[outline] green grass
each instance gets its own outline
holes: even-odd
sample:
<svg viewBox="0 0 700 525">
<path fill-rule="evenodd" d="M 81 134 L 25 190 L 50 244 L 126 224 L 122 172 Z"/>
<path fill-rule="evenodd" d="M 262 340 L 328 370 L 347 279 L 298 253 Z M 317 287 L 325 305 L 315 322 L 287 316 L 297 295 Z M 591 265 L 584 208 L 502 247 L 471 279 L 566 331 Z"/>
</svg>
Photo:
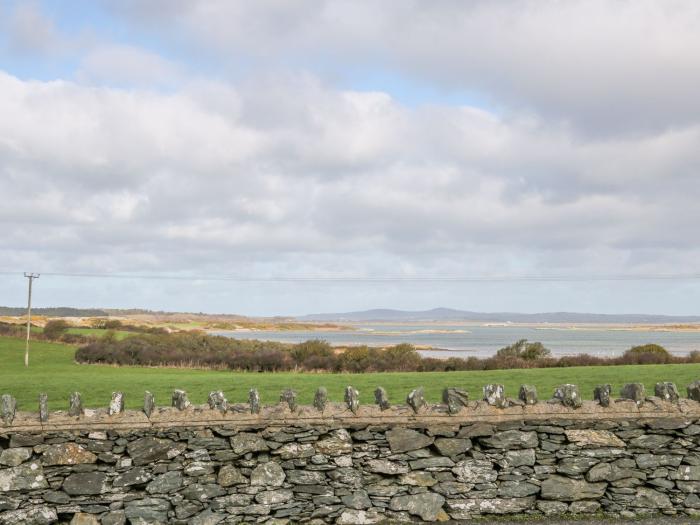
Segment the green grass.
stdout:
<svg viewBox="0 0 700 525">
<path fill-rule="evenodd" d="M 428 401 L 440 401 L 442 389 L 447 386 L 457 386 L 468 390 L 473 398 L 478 398 L 482 386 L 487 383 L 504 383 L 508 395 L 516 396 L 520 383 L 535 384 L 542 399 L 549 398 L 555 386 L 562 383 L 577 383 L 586 398 L 591 398 L 594 385 L 602 383 L 611 383 L 616 393 L 625 382 L 643 382 L 651 393 L 657 381 L 674 381 L 683 392 L 686 385 L 700 377 L 700 364 L 652 365 L 460 372 L 345 374 L 277 373 L 250 373 L 164 368 L 119 367 L 76 364 L 73 359 L 75 347 L 36 341 L 31 344 L 29 369 L 23 366 L 24 343 L 22 339 L 0 337 L 0 393 L 10 393 L 18 399 L 20 409 L 35 410 L 39 392 L 47 392 L 51 409 L 65 409 L 70 391 L 81 391 L 85 405 L 91 407 L 107 406 L 112 391 L 120 390 L 126 393 L 126 403 L 128 408 L 140 408 L 144 390 L 153 391 L 159 404 L 167 406 L 173 388 L 185 389 L 194 403 L 204 403 L 210 390 L 223 390 L 230 402 L 246 402 L 249 388 L 256 387 L 265 403 L 277 402 L 281 389 L 290 387 L 298 391 L 300 403 L 310 403 L 317 387 L 326 386 L 331 400 L 342 401 L 345 386 L 352 385 L 359 390 L 362 403 L 373 403 L 373 389 L 380 385 L 387 389 L 391 402 L 401 402 L 412 388 L 423 385 Z"/>
<path fill-rule="evenodd" d="M 67 333 L 71 334 L 101 337 L 103 337 L 109 330 L 94 328 L 72 327 L 67 329 Z M 114 333 L 117 340 L 121 340 L 136 333 L 122 330 L 115 330 Z M 31 333 L 43 333 L 43 327 L 31 326 Z"/>
<path fill-rule="evenodd" d="M 70 334 L 93 336 L 102 337 L 109 331 L 104 329 L 90 328 L 70 328 L 66 331 Z M 135 335 L 135 332 L 131 332 L 122 330 L 113 330 L 114 333 L 117 340 L 121 340 L 132 335 Z"/>
</svg>

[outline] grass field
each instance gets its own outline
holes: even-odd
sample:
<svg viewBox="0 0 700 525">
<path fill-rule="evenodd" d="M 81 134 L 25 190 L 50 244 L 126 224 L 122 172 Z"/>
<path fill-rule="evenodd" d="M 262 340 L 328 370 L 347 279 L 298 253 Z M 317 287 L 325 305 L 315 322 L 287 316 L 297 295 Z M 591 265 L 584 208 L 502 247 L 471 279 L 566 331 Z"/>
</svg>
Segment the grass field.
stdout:
<svg viewBox="0 0 700 525">
<path fill-rule="evenodd" d="M 0 337 L 0 393 L 10 393 L 17 398 L 20 409 L 35 410 L 39 392 L 47 392 L 51 409 L 65 409 L 70 391 L 81 391 L 86 407 L 107 406 L 113 390 L 125 391 L 127 408 L 140 408 L 145 389 L 155 393 L 158 404 L 167 405 L 173 388 L 185 389 L 194 403 L 204 403 L 210 390 L 223 390 L 230 402 L 245 402 L 249 387 L 258 388 L 264 403 L 276 402 L 282 389 L 290 387 L 298 391 L 300 403 L 310 403 L 316 388 L 326 386 L 333 401 L 342 401 L 344 387 L 351 384 L 360 391 L 362 403 L 373 403 L 373 389 L 380 385 L 387 389 L 391 402 L 401 402 L 412 388 L 423 386 L 429 401 L 439 401 L 443 387 L 456 386 L 466 389 L 475 400 L 485 383 L 503 383 L 509 395 L 515 396 L 521 383 L 535 384 L 542 399 L 549 398 L 555 386 L 562 383 L 577 383 L 586 398 L 591 398 L 594 385 L 609 382 L 616 392 L 626 382 L 643 382 L 650 392 L 657 381 L 674 381 L 683 393 L 687 384 L 700 378 L 700 364 L 626 366 L 460 372 L 347 374 L 276 373 L 250 373 L 163 368 L 119 367 L 76 364 L 73 359 L 74 346 L 32 341 L 29 369 L 23 366 L 24 340 Z"/>
</svg>

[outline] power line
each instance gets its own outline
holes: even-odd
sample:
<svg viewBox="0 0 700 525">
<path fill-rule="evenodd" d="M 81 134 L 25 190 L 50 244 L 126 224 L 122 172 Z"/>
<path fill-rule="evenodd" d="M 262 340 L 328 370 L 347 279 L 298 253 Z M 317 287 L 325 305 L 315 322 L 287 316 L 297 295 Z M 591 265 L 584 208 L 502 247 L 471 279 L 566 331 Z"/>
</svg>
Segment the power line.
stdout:
<svg viewBox="0 0 700 525">
<path fill-rule="evenodd" d="M 134 274 L 112 273 L 97 273 L 43 272 L 42 275 L 49 276 L 71 278 L 90 278 L 136 280 L 197 281 L 262 282 L 336 282 L 340 283 L 345 282 L 586 282 L 609 281 L 654 281 L 677 280 L 700 280 L 700 273 L 678 274 L 643 274 L 637 275 L 609 274 L 577 276 L 573 275 L 507 275 L 485 276 L 360 276 L 275 276 L 211 275 Z M 0 271 L 0 275 L 20 275 L 22 272 Z"/>
</svg>

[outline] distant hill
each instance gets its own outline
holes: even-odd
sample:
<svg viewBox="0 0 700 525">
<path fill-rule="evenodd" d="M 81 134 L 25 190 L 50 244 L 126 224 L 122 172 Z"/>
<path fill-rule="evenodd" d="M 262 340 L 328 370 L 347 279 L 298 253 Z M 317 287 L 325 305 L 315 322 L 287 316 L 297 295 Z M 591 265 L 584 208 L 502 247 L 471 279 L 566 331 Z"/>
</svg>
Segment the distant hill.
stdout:
<svg viewBox="0 0 700 525">
<path fill-rule="evenodd" d="M 610 324 L 656 324 L 679 323 L 700 323 L 700 316 L 676 316 L 645 314 L 598 314 L 565 312 L 535 313 L 531 314 L 504 312 L 488 313 L 465 311 L 446 308 L 436 308 L 431 310 L 419 311 L 408 311 L 389 309 L 374 309 L 354 312 L 313 314 L 297 317 L 298 321 L 351 322 L 365 322 L 378 321 L 401 322 L 442 321 L 512 322 L 517 323 L 587 323 Z"/>
<path fill-rule="evenodd" d="M 48 308 L 32 308 L 32 313 L 36 315 L 51 317 L 101 317 L 109 315 L 105 310 L 97 309 L 84 309 L 65 307 L 50 307 Z M 21 316 L 26 314 L 26 307 L 8 307 L 0 306 L 0 316 Z"/>
</svg>

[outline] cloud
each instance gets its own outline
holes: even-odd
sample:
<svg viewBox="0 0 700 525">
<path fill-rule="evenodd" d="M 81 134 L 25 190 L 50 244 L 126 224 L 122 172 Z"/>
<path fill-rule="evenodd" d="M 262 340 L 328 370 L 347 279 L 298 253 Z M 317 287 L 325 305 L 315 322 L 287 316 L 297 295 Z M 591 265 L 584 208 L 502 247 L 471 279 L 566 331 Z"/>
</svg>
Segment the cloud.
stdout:
<svg viewBox="0 0 700 525">
<path fill-rule="evenodd" d="M 62 49 L 74 67 L 53 81 L 27 81 L 35 76 L 0 71 L 0 222 L 0 270 L 35 269 L 40 271 L 268 275 L 467 275 L 564 274 L 568 275 L 693 273 L 700 250 L 692 243 L 699 220 L 700 104 L 693 90 L 699 79 L 697 24 L 700 10 L 695 3 L 573 1 L 348 3 L 338 0 L 235 2 L 104 2 L 128 23 L 125 30 L 81 28 L 79 34 L 99 33 L 76 47 L 36 5 L 12 11 L 11 44 L 29 54 Z M 291 287 L 283 293 L 287 311 L 315 310 L 324 292 L 320 287 L 301 299 Z M 421 289 L 419 308 L 441 304 L 479 309 L 487 306 L 454 302 L 451 294 Z M 551 285 L 552 303 L 540 293 L 536 303 L 565 309 L 574 291 Z M 378 306 L 379 290 L 358 285 L 351 308 Z M 430 84 L 434 98 L 419 104 L 402 104 L 402 92 Z M 276 289 L 255 300 L 258 308 L 276 314 Z M 477 94 L 478 103 L 456 103 L 450 93 Z M 202 286 L 218 298 L 219 310 L 229 310 L 223 290 Z M 176 304 L 177 287 L 172 286 L 158 305 Z M 585 306 L 603 297 L 579 288 Z M 395 288 L 385 297 L 398 302 L 411 294 Z M 679 296 L 678 287 L 664 304 L 670 312 Z M 158 295 L 153 287 L 132 305 Z M 521 290 L 517 305 L 527 305 L 528 294 Z M 624 304 L 624 295 L 602 306 Z M 655 310 L 651 291 L 645 300 Z"/>
<path fill-rule="evenodd" d="M 30 82 L 0 74 L 0 189 L 5 203 L 0 213 L 7 234 L 0 239 L 0 255 L 10 268 L 25 263 L 28 258 L 46 271 L 218 271 L 235 266 L 253 274 L 395 274 L 399 272 L 432 274 L 617 272 L 623 263 L 628 271 L 678 272 L 693 266 L 694 248 L 688 244 L 700 215 L 695 205 L 700 186 L 692 176 L 698 160 L 699 125 L 636 138 L 582 140 L 565 127 L 555 128 L 534 117 L 505 118 L 478 108 L 404 107 L 386 93 L 338 90 L 309 75 L 269 78 L 236 87 L 209 81 L 192 83 L 174 93 L 86 86 L 70 82 Z"/>
<path fill-rule="evenodd" d="M 130 21 L 160 33 L 166 40 L 174 34 L 194 48 L 212 54 L 221 65 L 254 64 L 259 67 L 301 66 L 349 81 L 384 70 L 403 77 L 407 83 L 430 84 L 448 92 L 478 93 L 494 107 L 516 112 L 531 111 L 543 117 L 563 121 L 589 135 L 639 134 L 688 125 L 700 118 L 700 102 L 694 91 L 700 80 L 700 34 L 695 30 L 700 22 L 700 4 L 692 0 L 615 2 L 605 0 L 472 2 L 346 2 L 342 0 L 310 0 L 291 4 L 273 1 L 247 3 L 209 0 L 175 3 L 164 9 L 164 18 L 154 18 L 152 2 L 113 2 L 111 6 Z"/>
<path fill-rule="evenodd" d="M 5 33 L 5 37 L 9 51 L 25 55 L 34 55 L 55 54 L 63 51 L 66 43 L 55 26 L 53 20 L 44 14 L 39 5 L 31 2 L 17 4 L 13 9 L 8 9 L 4 21 L 0 23 L 0 27 Z"/>
<path fill-rule="evenodd" d="M 90 50 L 82 58 L 80 66 L 76 74 L 81 83 L 97 83 L 112 86 L 133 86 L 142 87 L 146 86 L 151 88 L 172 86 L 179 81 L 184 73 L 179 65 L 163 58 L 159 55 L 131 45 L 115 44 L 108 44 L 98 46 Z"/>
</svg>

